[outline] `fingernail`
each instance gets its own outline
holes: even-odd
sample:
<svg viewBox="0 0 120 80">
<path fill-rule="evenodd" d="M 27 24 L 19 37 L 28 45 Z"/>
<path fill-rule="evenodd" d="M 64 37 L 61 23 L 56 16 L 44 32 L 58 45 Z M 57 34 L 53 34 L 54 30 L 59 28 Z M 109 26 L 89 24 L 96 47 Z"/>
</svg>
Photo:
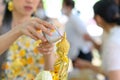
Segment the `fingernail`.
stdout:
<svg viewBox="0 0 120 80">
<path fill-rule="evenodd" d="M 50 36 L 52 36 L 53 33 L 49 31 L 48 34 Z"/>
</svg>

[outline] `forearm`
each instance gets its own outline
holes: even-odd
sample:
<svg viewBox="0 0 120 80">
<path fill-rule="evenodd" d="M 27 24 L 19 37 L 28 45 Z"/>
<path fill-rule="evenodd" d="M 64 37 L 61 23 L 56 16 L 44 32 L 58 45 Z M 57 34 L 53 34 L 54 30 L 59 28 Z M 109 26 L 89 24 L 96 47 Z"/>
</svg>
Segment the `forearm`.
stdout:
<svg viewBox="0 0 120 80">
<path fill-rule="evenodd" d="M 101 45 L 97 43 L 94 39 L 91 38 L 93 37 L 91 37 L 86 33 L 85 32 L 83 36 L 86 41 L 88 41 L 92 42 L 95 48 L 99 50 L 100 50 Z"/>
<path fill-rule="evenodd" d="M 49 70 L 50 71 L 54 70 L 54 66 L 56 59 L 56 55 L 54 54 L 48 54 L 50 55 L 45 56 L 47 55 L 44 56 L 45 62 L 45 70 Z"/>
<path fill-rule="evenodd" d="M 91 64 L 90 66 L 89 64 L 89 68 L 92 70 L 105 76 L 108 75 L 103 71 L 105 70 L 103 70 L 99 67 L 95 66 Z"/>
<path fill-rule="evenodd" d="M 20 36 L 19 31 L 20 30 L 15 29 L 14 29 L 10 30 L 10 31 L 6 33 L 1 36 L 0 37 L 0 55 L 7 49 L 8 49 L 11 44 Z"/>
<path fill-rule="evenodd" d="M 109 80 L 120 80 L 120 70 L 112 70 L 114 71 L 110 71 L 109 70 L 108 75 Z"/>
</svg>

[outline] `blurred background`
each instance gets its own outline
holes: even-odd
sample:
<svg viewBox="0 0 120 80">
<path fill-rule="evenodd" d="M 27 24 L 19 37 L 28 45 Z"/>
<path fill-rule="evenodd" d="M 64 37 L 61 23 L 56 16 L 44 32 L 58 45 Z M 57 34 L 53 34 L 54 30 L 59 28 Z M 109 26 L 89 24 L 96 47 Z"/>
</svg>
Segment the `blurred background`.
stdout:
<svg viewBox="0 0 120 80">
<path fill-rule="evenodd" d="M 74 0 L 75 2 L 75 8 L 73 9 L 73 13 L 77 14 L 81 20 L 85 23 L 88 34 L 98 43 L 101 43 L 101 36 L 103 33 L 103 29 L 96 25 L 96 24 L 93 18 L 94 16 L 93 9 L 93 5 L 99 0 Z M 61 13 L 62 5 L 62 0 L 43 0 L 43 2 L 44 12 L 43 12 L 39 14 L 44 15 L 39 17 L 45 18 L 43 17 L 46 16 L 48 18 L 58 19 L 58 21 L 64 25 L 65 25 L 66 21 L 67 23 L 68 18 L 64 15 Z M 74 73 L 76 74 L 72 74 L 70 73 L 69 76 L 69 80 L 105 80 L 105 76 L 101 75 L 103 74 L 96 73 L 90 70 L 84 70 L 86 71 L 79 70 L 81 71 L 75 70 Z M 98 50 L 96 49 L 92 49 L 93 56 L 92 63 L 92 64 L 96 66 L 101 67 L 101 58 Z M 4 0 L 0 0 L 0 27 L 1 27 L 3 15 L 4 15 L 4 8 L 5 6 L 2 1 Z M 72 71 L 72 67 L 70 64 L 70 72 L 71 72 Z M 36 15 L 38 14 L 40 13 L 36 13 Z"/>
<path fill-rule="evenodd" d="M 102 29 L 96 25 L 93 19 L 93 14 L 94 16 L 93 9 L 93 5 L 99 0 L 74 0 L 75 2 L 75 7 L 74 11 L 78 11 L 79 15 L 79 16 L 87 25 L 87 29 L 89 33 L 91 36 L 96 36 L 94 37 L 98 36 L 101 36 L 102 32 Z M 62 0 L 43 0 L 44 4 L 45 12 L 46 10 L 46 15 L 49 17 L 55 18 L 59 18 L 60 21 L 65 21 L 66 19 L 61 13 L 62 4 Z M 51 10 L 52 8 L 52 12 Z M 61 18 L 62 17 L 64 18 Z"/>
</svg>

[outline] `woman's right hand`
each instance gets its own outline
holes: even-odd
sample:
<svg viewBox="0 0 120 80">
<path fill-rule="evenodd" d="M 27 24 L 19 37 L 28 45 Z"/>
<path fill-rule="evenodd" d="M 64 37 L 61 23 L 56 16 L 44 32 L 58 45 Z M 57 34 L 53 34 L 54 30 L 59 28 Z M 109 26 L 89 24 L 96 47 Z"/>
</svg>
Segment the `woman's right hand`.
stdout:
<svg viewBox="0 0 120 80">
<path fill-rule="evenodd" d="M 47 34 L 50 35 L 52 35 L 51 29 L 52 31 L 54 28 L 54 26 L 45 21 L 42 20 L 37 18 L 31 18 L 30 20 L 16 26 L 16 28 L 19 32 L 20 35 L 26 35 L 36 40 L 41 39 L 42 41 L 46 41 L 45 37 L 41 35 L 40 36 L 40 32 L 42 32 L 42 31 Z"/>
</svg>

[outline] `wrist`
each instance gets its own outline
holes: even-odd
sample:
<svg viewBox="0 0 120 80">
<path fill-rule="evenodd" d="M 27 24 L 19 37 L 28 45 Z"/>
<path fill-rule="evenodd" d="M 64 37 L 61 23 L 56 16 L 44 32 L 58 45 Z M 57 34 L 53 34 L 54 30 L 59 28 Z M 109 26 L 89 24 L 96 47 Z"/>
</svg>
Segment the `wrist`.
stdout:
<svg viewBox="0 0 120 80">
<path fill-rule="evenodd" d="M 12 33 L 13 31 L 14 33 L 17 37 L 20 37 L 22 34 L 19 28 L 16 27 L 12 29 Z"/>
<path fill-rule="evenodd" d="M 45 64 L 45 68 L 44 69 L 49 71 L 54 70 L 55 58 L 55 54 L 51 53 L 53 54 L 42 55 L 44 56 Z"/>
<path fill-rule="evenodd" d="M 55 55 L 52 53 L 48 54 L 43 54 L 43 57 L 47 59 L 53 57 Z"/>
</svg>

